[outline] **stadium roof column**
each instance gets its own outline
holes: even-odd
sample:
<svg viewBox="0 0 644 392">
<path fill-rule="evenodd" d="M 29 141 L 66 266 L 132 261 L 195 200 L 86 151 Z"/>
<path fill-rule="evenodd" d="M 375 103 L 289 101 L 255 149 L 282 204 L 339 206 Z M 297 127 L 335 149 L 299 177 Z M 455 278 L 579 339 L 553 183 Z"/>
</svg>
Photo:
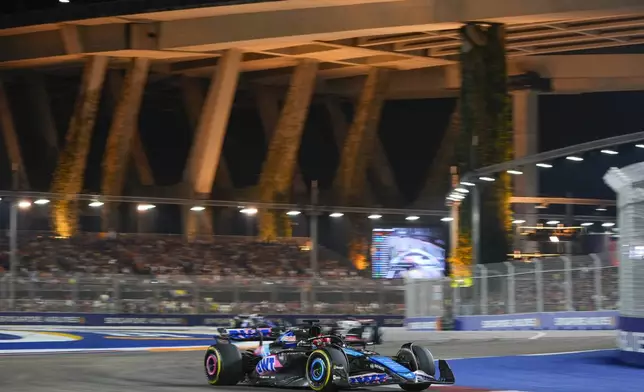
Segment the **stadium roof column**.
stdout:
<svg viewBox="0 0 644 392">
<path fill-rule="evenodd" d="M 51 211 L 54 229 L 59 236 L 68 237 L 74 234 L 77 228 L 78 212 L 75 204 L 71 200 L 71 195 L 80 193 L 83 188 L 86 163 L 91 141 L 108 64 L 109 58 L 104 56 L 91 56 L 87 61 L 85 67 L 81 84 L 67 134 L 65 146 L 61 151 L 52 181 L 52 193 L 66 194 L 67 198 L 53 201 Z"/>
<path fill-rule="evenodd" d="M 187 164 L 184 173 L 184 181 L 189 193 L 188 196 L 198 199 L 202 198 L 206 199 L 210 197 L 222 156 L 222 150 L 238 82 L 243 53 L 237 49 L 231 49 L 224 52 L 215 70 L 199 119 Z M 182 216 L 183 214 L 184 234 L 190 239 L 199 234 L 212 234 L 212 215 L 209 209 L 196 213 L 190 210 L 190 206 L 183 206 Z"/>
<path fill-rule="evenodd" d="M 378 139 L 378 128 L 389 80 L 389 71 L 373 67 L 369 72 L 358 100 L 357 105 L 350 128 L 343 144 L 339 167 L 334 182 L 334 189 L 337 193 L 339 205 L 359 205 L 364 202 L 364 194 L 367 177 L 366 170 L 372 159 L 374 147 Z M 361 216 L 348 216 L 351 227 L 351 237 L 349 251 L 349 257 L 357 268 L 363 268 L 366 261 L 368 246 L 367 234 L 370 229 L 366 219 Z"/>
<path fill-rule="evenodd" d="M 358 101 L 353 120 L 343 144 L 340 164 L 335 178 L 334 185 L 341 205 L 358 205 L 362 203 L 366 179 L 366 169 L 371 160 L 377 139 L 377 134 L 384 98 L 388 85 L 389 71 L 373 67 L 370 71 L 366 79 Z"/>
<path fill-rule="evenodd" d="M 266 158 L 263 165 L 259 183 L 259 194 L 261 202 L 282 202 L 287 201 L 293 181 L 294 173 L 297 167 L 299 150 L 304 129 L 314 91 L 318 68 L 318 62 L 314 60 L 304 59 L 297 65 L 291 78 L 285 99 L 274 134 L 271 139 Z M 259 235 L 264 240 L 273 240 L 278 237 L 290 236 L 291 232 L 289 219 L 282 211 L 270 212 L 262 209 L 259 214 Z"/>
<path fill-rule="evenodd" d="M 325 105 L 330 118 L 334 139 L 341 159 L 343 147 L 347 139 L 347 135 L 349 130 L 349 125 L 345 114 L 342 109 L 342 101 L 337 97 L 331 96 L 327 96 L 325 100 Z M 366 205 L 373 204 L 376 199 L 375 198 L 374 193 L 379 191 L 381 192 L 384 190 L 376 188 L 374 184 L 370 184 L 374 187 L 364 187 L 363 204 Z M 332 189 L 331 195 L 337 194 L 337 189 Z M 367 177 L 367 171 L 363 174 Z"/>
<path fill-rule="evenodd" d="M 539 153 L 538 144 L 538 134 L 539 130 L 538 121 L 538 93 L 528 90 L 521 91 L 516 91 L 512 93 L 513 110 L 513 135 L 514 159 L 518 159 L 527 156 Z M 524 168 L 516 168 L 524 173 L 522 175 L 514 176 L 514 196 L 535 197 L 539 195 L 538 173 L 536 165 L 528 165 Z M 525 226 L 536 226 L 538 217 L 534 206 L 529 204 L 515 204 L 514 208 L 518 219 L 526 220 Z M 523 249 L 524 252 L 532 252 L 537 250 L 537 244 L 531 241 L 526 243 L 526 249 Z"/>
<path fill-rule="evenodd" d="M 50 97 L 46 88 L 45 81 L 41 73 L 31 72 L 25 78 L 28 96 L 32 105 L 32 109 L 35 115 L 33 117 L 43 138 L 46 145 L 47 155 L 47 161 L 52 163 L 51 168 L 55 167 L 55 162 L 58 155 L 59 144 L 57 131 L 50 102 Z"/>
<path fill-rule="evenodd" d="M 106 196 L 122 196 L 125 183 L 125 178 L 130 162 L 134 134 L 138 132 L 138 124 L 139 114 L 150 67 L 150 60 L 146 58 L 137 58 L 130 60 L 125 78 L 122 85 L 114 111 L 103 158 L 102 175 L 102 194 Z M 119 219 L 118 203 L 106 203 L 102 211 L 103 231 L 119 231 Z"/>
<path fill-rule="evenodd" d="M 132 131 L 131 148 L 132 160 L 138 176 L 139 182 L 144 186 L 153 186 L 155 182 L 153 172 L 143 145 L 138 127 L 138 121 L 134 121 L 133 125 L 135 129 Z M 117 70 L 113 70 L 109 72 L 108 79 L 109 90 L 111 98 L 113 111 L 116 108 L 124 82 L 122 74 Z"/>
<path fill-rule="evenodd" d="M 181 87 L 183 100 L 190 124 L 196 135 L 200 119 L 206 96 L 206 92 L 201 83 L 201 79 L 188 77 L 181 77 Z M 221 153 L 215 176 L 214 186 L 219 189 L 224 190 L 231 193 L 234 187 L 228 166 L 227 158 Z"/>
<path fill-rule="evenodd" d="M 274 132 L 278 122 L 280 113 L 280 96 L 275 90 L 265 86 L 259 86 L 256 90 L 257 104 L 267 143 L 269 146 L 272 139 L 276 132 Z M 307 192 L 307 187 L 302 175 L 301 168 L 296 164 L 293 175 L 293 191 L 294 195 L 297 199 L 306 198 Z M 303 199 L 297 201 L 309 202 Z"/>
<path fill-rule="evenodd" d="M 454 164 L 455 160 L 455 153 L 461 129 L 461 107 L 458 101 L 450 117 L 449 123 L 441 141 L 440 146 L 432 161 L 425 184 L 414 204 L 418 208 L 438 208 L 444 205 L 445 201 L 445 195 L 449 190 L 451 186 L 450 166 Z"/>
<path fill-rule="evenodd" d="M 25 189 L 29 189 L 29 185 L 28 181 L 26 168 L 25 168 L 21 150 L 13 116 L 4 83 L 1 79 L 0 81 L 0 126 L 2 129 L 3 136 L 7 154 L 13 170 L 18 170 L 18 187 Z"/>
</svg>

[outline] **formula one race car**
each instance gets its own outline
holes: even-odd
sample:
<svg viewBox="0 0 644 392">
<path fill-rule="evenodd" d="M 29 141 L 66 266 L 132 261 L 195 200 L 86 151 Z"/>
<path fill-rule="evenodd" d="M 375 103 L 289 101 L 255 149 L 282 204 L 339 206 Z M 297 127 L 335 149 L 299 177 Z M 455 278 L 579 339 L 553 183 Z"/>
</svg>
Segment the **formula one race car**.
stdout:
<svg viewBox="0 0 644 392">
<path fill-rule="evenodd" d="M 437 378 L 433 356 L 428 349 L 411 343 L 403 344 L 395 356 L 389 357 L 364 349 L 349 348 L 346 341 L 338 335 L 323 335 L 321 328 L 316 324 L 308 328 L 293 328 L 286 331 L 273 342 L 265 342 L 261 339 L 255 347 L 244 350 L 237 346 L 235 339 L 216 337 L 216 343 L 209 347 L 205 355 L 204 363 L 206 375 L 209 383 L 215 386 L 228 386 L 242 383 L 247 385 L 285 387 L 308 387 L 318 392 L 330 392 L 340 389 L 396 384 L 406 391 L 415 392 L 424 390 L 434 384 L 454 384 L 455 378 L 446 361 L 439 359 L 438 364 L 440 376 Z"/>
<path fill-rule="evenodd" d="M 366 319 L 348 318 L 350 319 L 336 321 L 331 327 L 323 327 L 323 332 L 327 334 L 338 335 L 343 337 L 347 343 L 358 343 L 362 342 L 365 344 L 382 344 L 382 333 L 376 321 L 372 319 Z"/>
<path fill-rule="evenodd" d="M 257 314 L 251 314 L 247 315 L 239 315 L 232 319 L 231 324 L 231 328 L 218 328 L 219 337 L 236 341 L 255 341 L 261 338 L 263 341 L 271 340 L 275 340 L 286 330 L 287 325 L 283 323 L 267 319 Z"/>
</svg>

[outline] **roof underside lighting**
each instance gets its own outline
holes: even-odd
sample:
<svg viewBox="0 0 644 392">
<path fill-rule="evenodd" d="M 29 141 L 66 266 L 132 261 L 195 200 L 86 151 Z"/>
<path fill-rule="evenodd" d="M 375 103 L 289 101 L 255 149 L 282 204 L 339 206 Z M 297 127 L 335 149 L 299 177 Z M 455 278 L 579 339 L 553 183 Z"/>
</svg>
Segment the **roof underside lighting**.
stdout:
<svg viewBox="0 0 644 392">
<path fill-rule="evenodd" d="M 568 160 L 578 162 L 583 161 L 583 158 L 576 156 L 569 156 L 565 158 Z"/>
<path fill-rule="evenodd" d="M 537 167 L 546 168 L 552 168 L 553 166 L 553 165 L 545 163 L 537 163 L 536 165 Z"/>
<path fill-rule="evenodd" d="M 508 174 L 517 175 L 522 175 L 523 173 L 522 171 L 516 170 L 508 170 L 506 171 Z"/>
<path fill-rule="evenodd" d="M 609 149 L 605 149 L 601 150 L 601 153 L 609 155 L 617 155 L 618 153 L 617 151 Z"/>
</svg>

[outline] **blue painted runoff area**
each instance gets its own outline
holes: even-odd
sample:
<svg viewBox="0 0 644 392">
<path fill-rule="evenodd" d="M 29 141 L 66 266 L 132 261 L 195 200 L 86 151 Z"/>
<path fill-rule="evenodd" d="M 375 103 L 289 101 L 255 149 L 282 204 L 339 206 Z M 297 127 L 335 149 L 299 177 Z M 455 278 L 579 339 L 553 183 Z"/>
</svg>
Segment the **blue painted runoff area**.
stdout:
<svg viewBox="0 0 644 392">
<path fill-rule="evenodd" d="M 449 361 L 456 378 L 456 385 L 497 390 L 504 390 L 538 392 L 604 392 L 609 390 L 624 392 L 643 392 L 642 378 L 644 373 L 641 368 L 628 366 L 619 360 L 617 350 L 603 350 L 582 353 L 530 356 L 517 356 L 463 359 Z"/>
</svg>

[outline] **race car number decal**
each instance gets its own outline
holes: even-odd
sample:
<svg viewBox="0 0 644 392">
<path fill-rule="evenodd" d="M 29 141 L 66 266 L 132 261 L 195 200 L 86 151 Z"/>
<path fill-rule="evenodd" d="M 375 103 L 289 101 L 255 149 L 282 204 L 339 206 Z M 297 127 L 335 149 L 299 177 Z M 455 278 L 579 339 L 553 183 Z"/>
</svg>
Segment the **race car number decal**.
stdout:
<svg viewBox="0 0 644 392">
<path fill-rule="evenodd" d="M 373 385 L 385 383 L 388 379 L 388 375 L 383 373 L 374 373 L 372 374 L 367 374 L 349 377 L 349 382 L 351 385 L 355 385 L 359 384 L 363 385 Z"/>
<path fill-rule="evenodd" d="M 256 366 L 256 371 L 259 375 L 270 373 L 274 373 L 277 368 L 281 368 L 282 366 L 278 359 L 274 356 L 268 356 L 263 358 Z"/>
</svg>

